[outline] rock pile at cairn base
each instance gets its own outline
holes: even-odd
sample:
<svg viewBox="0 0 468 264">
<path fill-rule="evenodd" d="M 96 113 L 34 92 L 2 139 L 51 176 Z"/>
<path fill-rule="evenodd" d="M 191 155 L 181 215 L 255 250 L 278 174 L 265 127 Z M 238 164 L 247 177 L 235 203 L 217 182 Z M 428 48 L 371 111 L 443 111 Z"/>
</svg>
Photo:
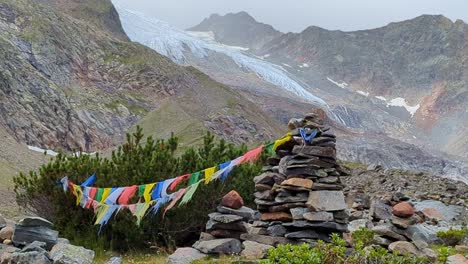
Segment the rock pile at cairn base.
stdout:
<svg viewBox="0 0 468 264">
<path fill-rule="evenodd" d="M 21 263 L 50 264 L 60 263 L 75 264 L 89 264 L 93 263 L 95 253 L 91 250 L 76 246 L 70 244 L 67 239 L 58 237 L 58 232 L 52 229 L 53 224 L 48 220 L 38 217 L 27 217 L 21 220 L 16 224 L 9 224 L 0 216 L 0 247 L 0 264 Z"/>
<path fill-rule="evenodd" d="M 274 237 L 277 243 L 294 242 L 312 242 L 319 239 L 328 240 L 331 233 L 342 233 L 347 231 L 348 216 L 341 177 L 349 175 L 337 164 L 335 147 L 336 137 L 327 128 L 323 127 L 321 120 L 315 114 L 308 114 L 302 119 L 292 119 L 289 124 L 291 138 L 276 149 L 276 155 L 268 158 L 268 165 L 263 168 L 264 173 L 254 178 L 255 184 L 255 202 L 261 214 L 261 221 L 252 224 L 263 235 Z M 260 234 L 248 234 L 250 238 Z"/>
</svg>

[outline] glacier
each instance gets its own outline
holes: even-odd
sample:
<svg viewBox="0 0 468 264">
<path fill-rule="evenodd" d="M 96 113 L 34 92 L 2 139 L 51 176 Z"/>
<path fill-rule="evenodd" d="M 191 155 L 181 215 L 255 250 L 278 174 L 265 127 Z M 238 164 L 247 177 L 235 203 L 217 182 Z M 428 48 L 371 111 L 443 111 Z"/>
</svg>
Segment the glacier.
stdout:
<svg viewBox="0 0 468 264">
<path fill-rule="evenodd" d="M 299 98 L 318 105 L 328 107 L 327 103 L 322 99 L 314 95 L 296 81 L 292 79 L 282 67 L 264 60 L 250 56 L 244 53 L 246 49 L 241 47 L 233 47 L 214 42 L 208 39 L 209 33 L 205 32 L 197 33 L 202 38 L 198 38 L 196 33 L 190 33 L 176 28 L 165 22 L 129 9 L 121 5 L 114 0 L 114 4 L 119 14 L 123 29 L 131 40 L 142 44 L 151 48 L 161 54 L 182 65 L 187 63 L 184 53 L 190 51 L 195 57 L 204 58 L 208 56 L 208 50 L 229 56 L 240 68 L 254 73 L 259 77 L 268 82 L 285 90 Z"/>
</svg>

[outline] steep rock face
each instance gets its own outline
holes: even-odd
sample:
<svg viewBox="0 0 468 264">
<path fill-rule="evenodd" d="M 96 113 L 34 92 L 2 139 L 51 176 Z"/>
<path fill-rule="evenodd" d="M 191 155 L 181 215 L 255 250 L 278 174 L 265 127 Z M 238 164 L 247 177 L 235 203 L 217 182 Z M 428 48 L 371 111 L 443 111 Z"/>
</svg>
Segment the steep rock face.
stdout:
<svg viewBox="0 0 468 264">
<path fill-rule="evenodd" d="M 33 0 L 55 8 L 59 11 L 70 15 L 78 19 L 87 21 L 105 32 L 110 32 L 114 36 L 126 40 L 128 39 L 122 28 L 117 11 L 110 0 L 101 0 L 97 1 L 93 0 Z"/>
<path fill-rule="evenodd" d="M 54 149 L 63 148 L 68 150 L 81 148 L 87 151 L 106 148 L 119 141 L 128 129 L 148 113 L 159 108 L 164 100 L 173 100 L 178 101 L 187 108 L 194 107 L 188 112 L 190 118 L 198 124 L 210 121 L 222 110 L 241 120 L 240 122 L 257 123 L 253 120 L 261 119 L 258 124 L 262 128 L 272 128 L 265 131 L 278 131 L 274 122 L 269 122 L 267 116 L 263 120 L 257 113 L 261 112 L 252 104 L 241 104 L 245 99 L 196 70 L 178 66 L 159 54 L 141 45 L 124 40 L 119 33 L 115 34 L 85 20 L 79 20 L 58 8 L 54 0 L 52 9 L 48 4 L 26 1 L 1 0 L 0 8 L 0 124 L 19 141 L 32 145 Z M 245 130 L 244 142 L 253 141 L 255 136 L 262 140 L 274 136 L 270 134 L 262 134 L 259 129 Z M 210 104 L 212 94 L 219 94 L 219 98 L 231 98 Z M 248 111 L 240 111 L 239 105 L 244 105 Z M 168 123 L 169 128 L 176 124 Z M 222 135 L 221 131 L 213 131 Z"/>
<path fill-rule="evenodd" d="M 243 47 L 258 50 L 265 44 L 282 35 L 283 34 L 272 27 L 272 26 L 258 22 L 246 12 L 241 12 L 237 13 L 229 13 L 223 16 L 216 14 L 214 14 L 204 20 L 198 25 L 188 29 L 190 31 L 209 31 L 213 32 L 217 41 L 230 45 Z"/>
</svg>

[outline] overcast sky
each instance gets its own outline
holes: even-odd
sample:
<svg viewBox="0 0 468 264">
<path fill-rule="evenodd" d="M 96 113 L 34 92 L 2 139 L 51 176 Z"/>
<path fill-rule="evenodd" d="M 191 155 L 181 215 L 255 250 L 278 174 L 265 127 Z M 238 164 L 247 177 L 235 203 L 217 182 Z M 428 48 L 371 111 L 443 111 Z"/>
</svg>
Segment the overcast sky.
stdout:
<svg viewBox="0 0 468 264">
<path fill-rule="evenodd" d="M 258 21 L 272 25 L 281 31 L 286 32 L 290 31 L 299 32 L 311 25 L 319 26 L 328 29 L 338 29 L 346 31 L 380 27 L 392 22 L 408 19 L 424 14 L 442 14 L 453 20 L 460 19 L 468 22 L 468 0 L 324 0 L 320 1 L 316 0 L 114 0 L 119 3 L 125 3 L 126 6 L 168 22 L 177 27 L 183 29 L 196 25 L 211 14 L 217 13 L 222 15 L 231 12 L 246 11 Z"/>
</svg>

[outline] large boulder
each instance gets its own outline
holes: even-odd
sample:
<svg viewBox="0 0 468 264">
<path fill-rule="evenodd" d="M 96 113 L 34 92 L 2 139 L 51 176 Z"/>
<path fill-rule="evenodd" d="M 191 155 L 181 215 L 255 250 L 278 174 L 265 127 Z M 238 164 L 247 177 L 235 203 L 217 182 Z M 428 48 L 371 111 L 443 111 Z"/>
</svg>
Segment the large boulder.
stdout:
<svg viewBox="0 0 468 264">
<path fill-rule="evenodd" d="M 230 238 L 226 238 L 224 239 L 219 239 L 204 241 L 199 241 L 194 244 L 193 247 L 198 250 L 206 254 L 236 254 L 240 253 L 242 249 L 242 245 L 240 241 L 237 239 Z"/>
<path fill-rule="evenodd" d="M 11 254 L 9 259 L 4 263 L 22 263 L 47 264 L 51 264 L 52 262 L 49 258 L 47 252 L 43 252 L 32 251 L 28 252 L 15 252 Z"/>
<path fill-rule="evenodd" d="M 95 253 L 94 251 L 87 249 L 83 247 L 76 246 L 69 244 L 65 244 L 59 243 L 54 246 L 50 251 L 50 255 L 53 260 L 54 264 L 92 264 L 94 259 Z"/>
<path fill-rule="evenodd" d="M 243 198 L 239 195 L 240 194 L 233 190 L 232 190 L 222 198 L 221 203 L 221 205 L 229 208 L 236 209 L 240 209 L 244 204 Z"/>
<path fill-rule="evenodd" d="M 338 211 L 348 209 L 345 202 L 344 195 L 342 191 L 329 191 L 324 190 L 320 191 L 310 191 L 309 198 L 306 204 L 311 210 L 316 211 Z"/>
<path fill-rule="evenodd" d="M 252 241 L 244 241 L 243 244 L 244 249 L 242 250 L 241 255 L 243 257 L 247 259 L 251 259 L 256 260 L 260 259 L 265 258 L 269 249 L 274 247 L 270 245 L 263 244 Z"/>
<path fill-rule="evenodd" d="M 189 247 L 185 247 L 183 248 L 179 248 L 172 254 L 168 257 L 167 262 L 169 264 L 189 264 L 196 260 L 201 259 L 207 256 L 207 255 L 202 253 L 196 249 Z"/>
<path fill-rule="evenodd" d="M 454 220 L 460 219 L 460 215 L 464 209 L 462 206 L 450 205 L 446 205 L 440 201 L 432 200 L 424 200 L 426 201 L 416 202 L 414 206 L 416 210 L 423 212 L 425 216 L 429 218 L 433 218 L 439 220 L 444 220 L 450 222 Z"/>
<path fill-rule="evenodd" d="M 45 242 L 47 245 L 47 249 L 51 249 L 57 243 L 58 235 L 58 231 L 52 230 L 52 223 L 45 219 L 38 217 L 28 217 L 22 219 L 16 224 L 15 229 L 12 240 L 15 245 L 24 246 L 31 243 L 35 241 Z"/>
<path fill-rule="evenodd" d="M 418 239 L 423 241 L 427 243 L 428 244 L 441 244 L 442 240 L 437 236 L 437 232 L 445 230 L 439 227 L 423 223 L 421 224 L 416 224 L 408 227 L 405 231 L 405 236 L 412 240 L 413 241 Z"/>
</svg>

